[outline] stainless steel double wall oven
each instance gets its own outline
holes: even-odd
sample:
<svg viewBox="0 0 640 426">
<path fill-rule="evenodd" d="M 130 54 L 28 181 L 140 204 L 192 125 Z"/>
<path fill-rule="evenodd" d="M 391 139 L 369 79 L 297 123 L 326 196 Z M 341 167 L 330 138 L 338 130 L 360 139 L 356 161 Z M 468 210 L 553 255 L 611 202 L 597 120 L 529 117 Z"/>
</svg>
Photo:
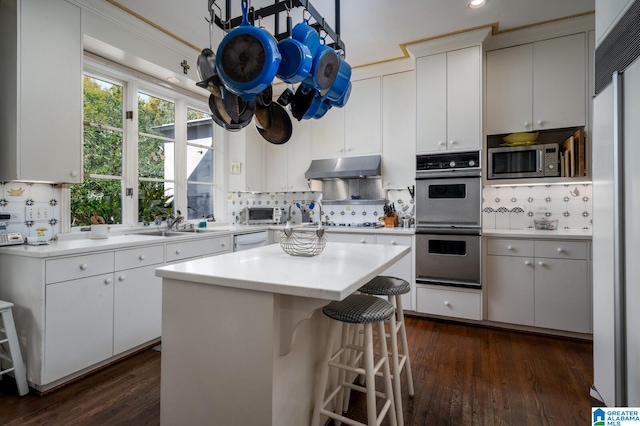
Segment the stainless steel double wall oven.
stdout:
<svg viewBox="0 0 640 426">
<path fill-rule="evenodd" d="M 481 238 L 481 182 L 480 153 L 476 151 L 437 154 L 417 155 L 416 188 L 415 194 L 416 210 L 416 283 L 421 284 L 429 284 L 476 288 L 481 286 L 480 256 Z"/>
</svg>

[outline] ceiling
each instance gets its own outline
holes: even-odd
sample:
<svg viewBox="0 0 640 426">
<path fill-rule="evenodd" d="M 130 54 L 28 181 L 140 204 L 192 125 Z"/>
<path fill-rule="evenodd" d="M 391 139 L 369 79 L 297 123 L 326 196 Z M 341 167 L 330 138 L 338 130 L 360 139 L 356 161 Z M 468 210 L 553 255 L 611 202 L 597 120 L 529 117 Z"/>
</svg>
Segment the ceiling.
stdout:
<svg viewBox="0 0 640 426">
<path fill-rule="evenodd" d="M 429 38 L 475 27 L 497 24 L 500 31 L 590 12 L 595 9 L 595 0 L 487 0 L 484 7 L 477 9 L 469 9 L 467 0 L 342 0 L 340 8 L 340 35 L 346 46 L 346 59 L 352 67 L 396 59 L 404 56 L 401 46 Z M 198 50 L 209 46 L 209 26 L 205 18 L 209 17 L 208 0 L 185 0 L 178 2 L 174 0 L 106 0 L 167 31 Z M 331 27 L 335 29 L 335 0 L 309 0 Z M 225 33 L 214 25 L 212 43 L 214 51 Z M 277 0 L 249 0 L 250 5 L 257 9 L 273 4 Z M 263 19 L 262 24 L 269 32 L 274 32 L 274 17 Z M 240 1 L 232 0 L 231 17 L 240 16 Z M 294 25 L 302 20 L 302 9 L 297 7 L 291 14 Z M 280 14 L 280 31 L 284 31 L 286 14 Z M 216 4 L 221 6 L 224 19 L 224 0 L 216 0 Z"/>
</svg>

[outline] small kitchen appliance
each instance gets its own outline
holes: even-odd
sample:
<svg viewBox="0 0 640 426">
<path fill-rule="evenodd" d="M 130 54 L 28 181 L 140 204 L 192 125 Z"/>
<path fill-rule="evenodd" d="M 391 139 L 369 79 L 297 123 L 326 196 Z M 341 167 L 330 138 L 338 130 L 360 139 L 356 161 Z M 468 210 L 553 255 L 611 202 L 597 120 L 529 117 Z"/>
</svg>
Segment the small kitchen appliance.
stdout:
<svg viewBox="0 0 640 426">
<path fill-rule="evenodd" d="M 559 164 L 559 147 L 557 143 L 541 144 L 519 146 L 488 148 L 488 164 L 487 179 L 504 179 L 523 178 L 546 177 L 556 177 L 560 175 Z"/>
</svg>

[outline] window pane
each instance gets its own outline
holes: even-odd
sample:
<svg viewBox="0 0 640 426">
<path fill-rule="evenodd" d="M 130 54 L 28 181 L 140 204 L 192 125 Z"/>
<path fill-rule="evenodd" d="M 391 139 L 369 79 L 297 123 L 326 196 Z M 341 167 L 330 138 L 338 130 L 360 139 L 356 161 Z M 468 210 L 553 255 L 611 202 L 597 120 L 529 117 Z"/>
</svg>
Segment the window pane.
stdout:
<svg viewBox="0 0 640 426">
<path fill-rule="evenodd" d="M 138 156 L 139 176 L 147 178 L 169 179 L 174 180 L 174 143 L 149 137 L 140 136 L 138 144 Z"/>
<path fill-rule="evenodd" d="M 118 128 L 122 128 L 123 103 L 123 90 L 122 86 L 117 85 L 100 80 L 92 77 L 84 76 L 83 80 L 84 84 L 84 121 L 91 122 Z"/>
<path fill-rule="evenodd" d="M 196 184 L 189 183 L 187 189 L 188 193 L 187 198 L 187 202 L 188 210 L 187 219 L 213 218 L 213 203 L 214 197 L 212 185 Z"/>
<path fill-rule="evenodd" d="M 142 93 L 138 93 L 138 116 L 139 132 L 174 138 L 173 131 L 174 133 L 175 113 L 175 106 L 173 102 L 168 101 Z"/>
<path fill-rule="evenodd" d="M 144 221 L 152 223 L 156 219 L 164 221 L 173 210 L 174 192 L 174 183 L 140 181 L 139 184 L 138 214 L 140 222 Z"/>
<path fill-rule="evenodd" d="M 122 192 L 120 180 L 85 178 L 83 183 L 71 185 L 71 226 L 86 226 L 91 224 L 90 218 L 93 212 L 104 218 L 107 223 L 116 224 L 122 222 L 122 207 L 121 196 Z"/>
<path fill-rule="evenodd" d="M 122 176 L 123 146 L 122 133 L 89 126 L 84 126 L 84 170 L 85 174 L 95 174 L 115 176 Z"/>
<path fill-rule="evenodd" d="M 187 146 L 187 165 L 188 181 L 205 182 L 213 183 L 213 176 L 214 154 L 213 150 L 194 146 Z"/>
</svg>

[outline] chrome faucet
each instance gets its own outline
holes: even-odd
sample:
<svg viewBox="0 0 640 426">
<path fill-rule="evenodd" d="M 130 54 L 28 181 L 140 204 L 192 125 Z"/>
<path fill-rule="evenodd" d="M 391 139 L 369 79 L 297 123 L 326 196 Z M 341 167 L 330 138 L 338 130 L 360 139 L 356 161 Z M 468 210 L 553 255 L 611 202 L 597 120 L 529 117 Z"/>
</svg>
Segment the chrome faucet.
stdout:
<svg viewBox="0 0 640 426">
<path fill-rule="evenodd" d="M 167 219 L 167 230 L 170 231 L 174 228 L 172 227 L 179 225 L 184 219 L 184 217 L 180 215 L 180 211 L 176 211 L 178 212 L 175 214 L 171 213 Z"/>
</svg>

